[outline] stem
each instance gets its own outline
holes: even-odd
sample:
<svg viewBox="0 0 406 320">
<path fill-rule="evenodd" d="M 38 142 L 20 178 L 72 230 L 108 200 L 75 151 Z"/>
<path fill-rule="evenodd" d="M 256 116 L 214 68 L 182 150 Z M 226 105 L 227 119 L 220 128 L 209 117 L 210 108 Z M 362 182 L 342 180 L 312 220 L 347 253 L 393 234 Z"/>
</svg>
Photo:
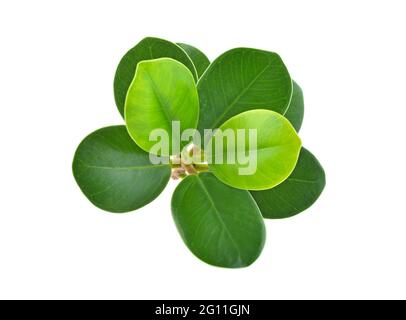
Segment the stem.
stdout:
<svg viewBox="0 0 406 320">
<path fill-rule="evenodd" d="M 172 178 L 176 180 L 184 178 L 188 175 L 196 175 L 200 173 L 209 171 L 209 166 L 204 160 L 204 154 L 197 146 L 193 146 L 188 150 L 181 154 L 170 157 L 170 163 L 172 170 Z M 197 159 L 195 162 L 192 160 L 196 160 Z"/>
<path fill-rule="evenodd" d="M 180 156 L 181 155 L 174 155 L 176 156 L 171 156 L 170 159 L 170 164 L 171 168 L 175 169 L 177 168 L 181 168 L 181 164 L 182 160 Z"/>
<path fill-rule="evenodd" d="M 182 179 L 186 177 L 187 176 L 185 170 L 182 168 L 177 168 L 172 170 L 171 178 L 175 180 Z"/>
<path fill-rule="evenodd" d="M 209 167 L 207 163 L 198 163 L 194 164 L 195 169 L 199 172 L 205 172 L 209 171 Z"/>
</svg>

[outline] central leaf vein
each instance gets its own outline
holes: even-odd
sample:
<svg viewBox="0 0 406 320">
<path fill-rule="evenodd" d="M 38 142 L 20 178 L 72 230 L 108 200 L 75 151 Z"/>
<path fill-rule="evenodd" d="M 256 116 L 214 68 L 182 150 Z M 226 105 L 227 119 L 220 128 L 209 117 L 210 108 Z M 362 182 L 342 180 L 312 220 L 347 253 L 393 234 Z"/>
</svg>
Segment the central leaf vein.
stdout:
<svg viewBox="0 0 406 320">
<path fill-rule="evenodd" d="M 218 119 L 212 126 L 212 128 L 216 128 L 222 121 L 223 123 L 223 118 L 230 110 L 239 100 L 240 98 L 244 96 L 246 92 L 250 89 L 263 73 L 271 66 L 271 62 L 269 62 L 265 67 L 264 69 L 260 71 L 240 93 L 234 99 L 225 109 L 222 113 L 218 118 Z"/>
<path fill-rule="evenodd" d="M 230 239 L 238 254 L 241 260 L 241 253 L 238 246 L 229 230 L 228 229 L 224 221 L 221 216 L 221 215 L 214 202 L 211 196 L 206 187 L 199 177 L 197 175 L 196 177 L 198 182 L 201 187 L 208 198 L 209 201 L 214 210 L 215 214 L 216 217 L 223 227 L 227 235 Z"/>
</svg>

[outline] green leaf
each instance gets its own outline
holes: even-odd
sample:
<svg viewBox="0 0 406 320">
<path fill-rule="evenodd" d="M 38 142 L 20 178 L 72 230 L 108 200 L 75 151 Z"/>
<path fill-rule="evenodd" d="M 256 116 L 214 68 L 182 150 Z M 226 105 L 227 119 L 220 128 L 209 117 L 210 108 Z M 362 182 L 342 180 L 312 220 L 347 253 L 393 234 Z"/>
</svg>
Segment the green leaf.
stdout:
<svg viewBox="0 0 406 320">
<path fill-rule="evenodd" d="M 281 59 L 276 53 L 246 48 L 237 48 L 224 53 L 213 62 L 198 82 L 198 88 L 201 112 L 198 128 L 203 136 L 203 129 L 215 129 L 231 117 L 245 111 L 256 109 L 268 109 L 283 114 L 288 108 L 292 93 L 292 81 L 286 68 Z"/>
<path fill-rule="evenodd" d="M 277 219 L 291 217 L 309 208 L 318 198 L 322 192 L 326 183 L 324 170 L 314 155 L 304 148 L 302 148 L 297 165 L 291 175 L 283 183 L 272 189 L 261 191 L 250 191 L 256 201 L 264 217 L 271 219 Z"/>
<path fill-rule="evenodd" d="M 250 190 L 262 190 L 274 187 L 286 179 L 292 172 L 295 167 L 301 147 L 301 141 L 293 127 L 287 119 L 278 113 L 268 110 L 259 109 L 245 112 L 233 117 L 228 120 L 215 132 L 210 141 L 212 146 L 212 153 L 208 155 L 210 169 L 220 180 L 229 185 L 236 188 Z M 256 141 L 249 136 L 250 129 L 256 136 Z M 237 131 L 243 132 L 242 137 Z"/>
<path fill-rule="evenodd" d="M 172 134 L 172 121 L 179 121 L 180 129 L 181 134 L 185 129 L 192 129 L 196 128 L 199 114 L 199 102 L 196 87 L 191 73 L 184 65 L 177 61 L 169 58 L 162 58 L 154 60 L 142 61 L 138 65 L 137 71 L 133 81 L 128 91 L 125 107 L 125 120 L 130 135 L 134 140 L 143 150 L 165 156 L 175 153 L 171 147 L 179 145 L 182 147 L 188 144 L 191 139 L 184 141 L 180 141 L 179 133 Z M 166 131 L 169 135 L 168 150 L 160 150 L 156 152 L 150 149 L 158 143 L 150 138 L 150 134 L 157 129 L 161 129 Z"/>
<path fill-rule="evenodd" d="M 178 230 L 188 248 L 200 259 L 209 264 L 222 267 L 237 268 L 249 266 L 258 258 L 264 246 L 266 231 L 260 211 L 248 191 L 235 189 L 220 182 L 211 173 L 204 173 L 199 175 L 192 175 L 182 180 L 174 192 L 172 200 L 172 214 Z"/>
<path fill-rule="evenodd" d="M 151 37 L 147 37 L 140 42 L 126 53 L 121 60 L 116 71 L 114 81 L 114 94 L 117 107 L 122 116 L 124 117 L 124 105 L 128 89 L 135 75 L 137 65 L 140 61 L 168 57 L 183 63 L 192 73 L 196 80 L 197 76 L 195 68 L 189 56 L 180 47 L 173 43 L 165 40 Z"/>
<path fill-rule="evenodd" d="M 199 79 L 210 64 L 210 62 L 206 55 L 203 52 L 196 48 L 190 45 L 182 43 L 176 43 L 184 50 L 185 50 L 188 55 L 192 61 L 195 67 L 197 72 L 198 77 Z"/>
<path fill-rule="evenodd" d="M 129 136 L 125 126 L 113 126 L 100 129 L 87 136 L 80 144 L 76 151 L 73 162 L 73 174 L 79 186 L 85 195 L 93 204 L 101 209 L 112 212 L 119 213 L 131 211 L 146 205 L 157 197 L 165 187 L 170 177 L 171 170 L 169 165 L 152 165 L 147 154 L 136 145 Z"/>
<path fill-rule="evenodd" d="M 298 133 L 300 129 L 303 121 L 304 113 L 304 102 L 302 89 L 300 87 L 294 80 L 293 83 L 293 92 L 291 101 L 289 106 L 284 115 L 292 124 Z"/>
</svg>

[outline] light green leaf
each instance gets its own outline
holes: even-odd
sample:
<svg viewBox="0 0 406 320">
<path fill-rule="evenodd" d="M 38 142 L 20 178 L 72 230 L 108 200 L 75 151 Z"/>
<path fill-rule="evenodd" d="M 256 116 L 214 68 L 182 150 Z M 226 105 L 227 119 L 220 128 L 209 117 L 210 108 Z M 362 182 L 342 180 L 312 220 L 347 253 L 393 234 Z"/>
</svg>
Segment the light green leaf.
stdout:
<svg viewBox="0 0 406 320">
<path fill-rule="evenodd" d="M 192 61 L 195 67 L 197 72 L 198 77 L 199 79 L 210 64 L 210 62 L 206 55 L 203 52 L 196 48 L 190 45 L 182 43 L 176 43 L 184 50 L 185 50 L 188 55 Z"/>
<path fill-rule="evenodd" d="M 198 128 L 202 135 L 204 129 L 215 129 L 231 117 L 245 111 L 256 109 L 268 109 L 283 114 L 288 108 L 292 93 L 292 81 L 286 68 L 281 59 L 276 53 L 246 48 L 237 48 L 224 53 L 213 62 L 198 82 L 198 87 L 201 112 Z"/>
<path fill-rule="evenodd" d="M 163 130 L 169 134 L 169 150 L 160 150 L 157 154 L 165 156 L 169 156 L 173 154 L 172 146 L 180 145 L 182 147 L 188 144 L 191 139 L 185 141 L 181 141 L 178 133 L 172 134 L 172 121 L 179 121 L 181 134 L 185 129 L 192 129 L 196 128 L 199 114 L 199 104 L 197 92 L 193 77 L 189 70 L 181 63 L 169 58 L 162 58 L 153 60 L 143 61 L 138 64 L 136 74 L 128 92 L 125 105 L 125 120 L 130 135 L 139 146 L 145 151 L 155 153 L 151 148 L 158 143 L 150 138 L 150 134 L 157 129 Z"/>
<path fill-rule="evenodd" d="M 294 169 L 298 158 L 301 146 L 301 141 L 293 127 L 288 120 L 278 113 L 268 110 L 259 109 L 245 112 L 231 118 L 221 125 L 219 130 L 215 132 L 210 141 L 212 148 L 210 149 L 212 153 L 208 155 L 210 169 L 220 180 L 229 185 L 236 188 L 250 190 L 262 190 L 274 187 L 286 179 Z M 252 136 L 256 136 L 256 141 L 249 134 L 251 128 Z M 241 136 L 238 131 L 242 132 Z"/>
<path fill-rule="evenodd" d="M 230 268 L 237 268 L 249 266 L 258 258 L 264 246 L 266 231 L 260 211 L 248 191 L 235 189 L 220 182 L 211 173 L 189 176 L 182 181 L 175 190 L 172 200 L 172 214 L 179 232 L 188 248 L 200 259 L 211 265 Z"/>
<path fill-rule="evenodd" d="M 289 106 L 287 110 L 285 111 L 284 116 L 290 121 L 298 133 L 300 129 L 303 121 L 304 113 L 304 104 L 303 93 L 299 85 L 294 81 L 293 82 L 293 92 L 291 101 Z"/>
<path fill-rule="evenodd" d="M 117 213 L 132 211 L 149 203 L 159 195 L 165 187 L 170 177 L 171 170 L 169 165 L 151 165 L 148 154 L 137 146 L 129 136 L 125 126 L 113 126 L 100 129 L 92 133 L 82 141 L 76 151 L 73 162 L 73 174 L 79 186 L 87 198 L 96 206 L 104 210 Z"/>
<path fill-rule="evenodd" d="M 264 217 L 271 219 L 277 219 L 291 217 L 309 208 L 318 198 L 322 192 L 326 183 L 324 170 L 314 155 L 304 148 L 302 148 L 297 164 L 293 172 L 284 182 L 272 189 L 261 191 L 250 191 L 256 201 Z"/>
<path fill-rule="evenodd" d="M 114 81 L 114 94 L 117 107 L 122 116 L 124 117 L 124 105 L 128 89 L 135 75 L 137 65 L 140 61 L 160 58 L 165 57 L 171 58 L 184 64 L 192 73 L 194 78 L 197 79 L 197 76 L 195 68 L 189 56 L 177 45 L 166 40 L 151 37 L 147 37 L 140 42 L 126 53 L 121 60 L 116 71 Z"/>
</svg>

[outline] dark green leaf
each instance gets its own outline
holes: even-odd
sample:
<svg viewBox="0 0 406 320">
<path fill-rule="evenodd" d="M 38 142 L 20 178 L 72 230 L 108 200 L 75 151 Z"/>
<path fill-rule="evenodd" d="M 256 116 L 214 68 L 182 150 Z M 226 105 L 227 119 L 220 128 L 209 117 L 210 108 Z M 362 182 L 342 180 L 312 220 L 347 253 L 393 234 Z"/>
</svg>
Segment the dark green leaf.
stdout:
<svg viewBox="0 0 406 320">
<path fill-rule="evenodd" d="M 137 146 L 127 133 L 125 126 L 112 126 L 97 130 L 86 137 L 80 144 L 76 151 L 73 162 L 73 174 L 79 186 L 88 199 L 96 206 L 107 211 L 119 213 L 131 211 L 146 205 L 157 197 L 162 191 L 170 178 L 171 170 L 169 165 L 152 165 L 149 159 L 149 155 Z"/>
<path fill-rule="evenodd" d="M 197 76 L 195 68 L 189 56 L 177 45 L 171 42 L 162 39 L 147 37 L 140 42 L 126 53 L 121 60 L 117 68 L 114 80 L 114 94 L 117 107 L 122 116 L 124 117 L 124 107 L 126 95 L 129 87 L 134 77 L 137 65 L 140 61 L 160 58 L 164 57 L 168 57 L 183 63 L 192 73 L 196 80 Z"/>
<path fill-rule="evenodd" d="M 177 186 L 172 199 L 172 214 L 179 232 L 188 248 L 199 258 L 209 264 L 222 267 L 234 268 L 245 267 L 253 263 L 259 256 L 264 245 L 266 234 L 264 223 L 260 211 L 248 191 L 235 189 L 222 183 L 210 173 L 188 176 Z"/>
<path fill-rule="evenodd" d="M 191 59 L 196 69 L 199 79 L 210 64 L 210 62 L 206 55 L 203 52 L 196 48 L 190 45 L 182 43 L 176 43 L 184 50 L 185 50 L 188 55 Z"/>
<path fill-rule="evenodd" d="M 325 183 L 325 174 L 323 168 L 315 157 L 307 150 L 302 148 L 296 168 L 292 173 L 289 178 L 279 185 L 272 189 L 261 191 L 250 191 L 256 201 L 262 213 L 265 218 L 275 219 L 291 217 L 303 211 L 311 206 L 318 198 L 324 189 Z"/>
<path fill-rule="evenodd" d="M 284 115 L 292 124 L 296 131 L 299 132 L 300 129 L 303 121 L 304 111 L 304 104 L 303 93 L 299 85 L 294 81 L 293 82 L 293 92 L 291 101 L 289 107 L 286 111 Z"/>
<path fill-rule="evenodd" d="M 198 89 L 201 109 L 198 129 L 203 136 L 203 129 L 215 129 L 231 117 L 245 111 L 256 109 L 268 109 L 282 114 L 287 110 L 292 94 L 292 81 L 286 68 L 281 59 L 276 53 L 246 48 L 237 48 L 224 53 L 211 64 L 198 83 Z"/>
</svg>

